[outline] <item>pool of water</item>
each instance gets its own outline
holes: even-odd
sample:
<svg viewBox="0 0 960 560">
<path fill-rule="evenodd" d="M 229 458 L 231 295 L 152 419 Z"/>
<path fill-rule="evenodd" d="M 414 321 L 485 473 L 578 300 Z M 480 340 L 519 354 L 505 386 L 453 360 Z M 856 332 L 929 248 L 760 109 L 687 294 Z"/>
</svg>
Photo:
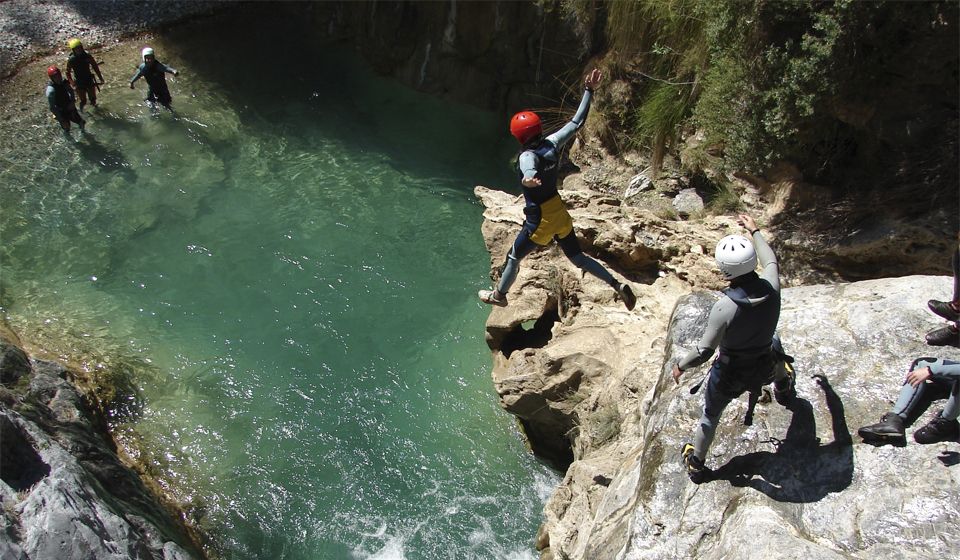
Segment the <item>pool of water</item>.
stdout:
<svg viewBox="0 0 960 560">
<path fill-rule="evenodd" d="M 373 74 L 349 49 L 316 45 L 277 30 L 265 46 L 232 53 L 222 49 L 226 33 L 244 34 L 234 27 L 185 29 L 153 42 L 159 58 L 182 71 L 171 82 L 175 112 L 152 111 L 142 103 L 145 85 L 127 89 L 140 46 L 104 53 L 107 79 L 99 107 L 89 111 L 89 135 L 64 138 L 45 111 L 39 74 L 35 104 L 0 122 L 0 234 L 2 238 L 0 304 L 14 327 L 54 346 L 114 349 L 150 365 L 138 373 L 146 407 L 134 427 L 118 425 L 119 434 L 137 444 L 171 491 L 192 505 L 224 557 L 237 559 L 398 558 L 535 558 L 532 544 L 545 500 L 558 478 L 528 454 L 511 418 L 499 409 L 489 376 L 490 358 L 482 337 L 487 310 L 476 301 L 475 290 L 488 284 L 488 259 L 480 232 L 482 208 L 471 194 L 476 183 L 506 188 L 513 183 L 508 163 L 513 149 L 500 117 L 427 97 Z"/>
</svg>

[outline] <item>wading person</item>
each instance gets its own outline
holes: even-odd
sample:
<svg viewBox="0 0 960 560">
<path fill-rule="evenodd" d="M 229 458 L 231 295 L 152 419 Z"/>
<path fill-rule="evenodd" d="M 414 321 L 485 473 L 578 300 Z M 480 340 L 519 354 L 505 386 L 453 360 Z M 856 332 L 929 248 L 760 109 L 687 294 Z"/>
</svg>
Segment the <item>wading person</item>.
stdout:
<svg viewBox="0 0 960 560">
<path fill-rule="evenodd" d="M 516 162 L 525 202 L 525 222 L 506 258 L 505 266 L 497 286 L 492 290 L 480 290 L 478 296 L 484 303 L 501 306 L 507 305 L 507 294 L 517 275 L 520 261 L 536 248 L 545 246 L 556 240 L 566 256 L 573 264 L 607 283 L 615 290 L 630 311 L 635 307 L 636 299 L 630 287 L 617 281 L 603 265 L 583 253 L 575 234 L 571 218 L 558 192 L 558 168 L 562 150 L 584 124 L 589 111 L 593 91 L 600 83 L 602 77 L 599 69 L 594 69 L 585 77 L 585 91 L 578 109 L 571 121 L 552 134 L 543 137 L 540 118 L 534 112 L 524 111 L 513 116 L 510 123 L 510 132 L 523 146 Z"/>
<path fill-rule="evenodd" d="M 148 87 L 148 93 L 145 100 L 151 103 L 158 102 L 169 109 L 172 100 L 166 80 L 165 74 L 169 73 L 178 76 L 179 72 L 175 69 L 171 68 L 156 60 L 154 50 L 149 47 L 142 49 L 142 61 L 130 82 L 130 88 L 134 90 L 134 83 L 142 77 L 146 80 Z"/>
<path fill-rule="evenodd" d="M 882 416 L 880 423 L 859 428 L 858 433 L 865 442 L 880 445 L 884 444 L 905 445 L 905 428 L 908 422 L 913 421 L 932 400 L 947 398 L 946 406 L 928 424 L 915 431 L 913 437 L 917 443 L 928 444 L 946 441 L 957 441 L 960 436 L 960 424 L 957 419 L 960 414 L 960 363 L 944 359 L 920 358 L 912 364 L 892 411 Z"/>
<path fill-rule="evenodd" d="M 94 77 L 94 72 L 102 85 L 105 82 L 97 63 L 92 55 L 84 50 L 82 43 L 79 39 L 74 38 L 67 43 L 72 53 L 68 60 L 66 67 L 67 80 L 73 85 L 79 98 L 79 110 L 82 111 L 87 102 L 88 97 L 92 106 L 96 106 L 98 85 Z"/>
<path fill-rule="evenodd" d="M 83 131 L 86 123 L 80 115 L 75 103 L 75 93 L 67 81 L 63 79 L 61 72 L 57 66 L 51 66 L 46 69 L 49 80 L 45 92 L 49 107 L 65 134 L 69 136 L 71 128 L 71 122 L 78 124 L 81 131 Z"/>
<path fill-rule="evenodd" d="M 714 438 L 720 416 L 730 402 L 747 391 L 758 393 L 764 384 L 774 381 L 774 394 L 778 403 L 788 406 L 796 395 L 792 380 L 784 368 L 778 367 L 773 345 L 781 307 L 779 273 L 776 257 L 750 216 L 740 214 L 739 222 L 750 233 L 752 240 L 739 235 L 728 235 L 717 244 L 715 256 L 718 267 L 730 284 L 711 310 L 704 333 L 697 346 L 673 366 L 673 378 L 678 384 L 683 371 L 707 362 L 719 347 L 719 353 L 708 373 L 703 411 L 693 444 L 687 442 L 681 449 L 682 460 L 692 481 L 699 484 L 706 475 L 705 458 Z M 754 271 L 759 259 L 761 274 Z"/>
</svg>

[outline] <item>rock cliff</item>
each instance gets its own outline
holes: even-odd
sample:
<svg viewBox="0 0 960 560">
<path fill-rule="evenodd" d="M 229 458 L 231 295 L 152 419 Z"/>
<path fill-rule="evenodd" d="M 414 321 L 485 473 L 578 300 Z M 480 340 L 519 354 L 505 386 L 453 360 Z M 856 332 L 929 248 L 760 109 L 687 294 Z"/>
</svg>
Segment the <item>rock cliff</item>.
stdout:
<svg viewBox="0 0 960 560">
<path fill-rule="evenodd" d="M 206 557 L 191 540 L 183 524 L 163 506 L 138 475 L 121 461 L 103 419 L 69 380 L 73 373 L 59 364 L 28 358 L 12 334 L 0 331 L 0 492 L 0 558 L 6 560 L 55 559 L 59 560 L 116 559 L 187 560 Z"/>
<path fill-rule="evenodd" d="M 721 283 L 709 255 L 718 238 L 738 229 L 729 217 L 708 217 L 690 222 L 666 219 L 592 189 L 579 174 L 566 178 L 563 191 L 585 250 L 633 283 L 639 299 L 635 311 L 627 312 L 606 285 L 574 268 L 556 248 L 541 250 L 524 259 L 507 307 L 492 309 L 486 325 L 487 342 L 493 352 L 493 380 L 503 407 L 517 417 L 534 451 L 566 472 L 547 507 L 538 542 L 543 558 L 603 559 L 666 558 L 784 558 L 804 554 L 814 558 L 896 557 L 941 558 L 960 538 L 952 519 L 960 497 L 958 444 L 877 448 L 860 443 L 855 428 L 876 421 L 891 405 L 912 359 L 930 354 L 960 360 L 960 350 L 926 347 L 922 334 L 938 325 L 938 318 L 925 309 L 928 298 L 950 299 L 950 277 L 917 276 L 785 288 L 780 329 L 787 351 L 797 358 L 799 400 L 791 410 L 762 401 L 750 428 L 742 425 L 746 397 L 728 407 L 707 464 L 716 470 L 709 481 L 699 486 L 690 483 L 678 460 L 681 443 L 691 440 L 702 408 L 702 391 L 692 396 L 688 390 L 700 380 L 707 366 L 688 373 L 677 387 L 669 376 L 669 364 L 697 341 Z M 476 193 L 486 207 L 483 228 L 494 276 L 521 222 L 521 201 L 512 195 L 478 187 Z M 769 222 L 770 213 L 754 212 L 760 220 Z"/>
<path fill-rule="evenodd" d="M 596 22 L 579 20 L 563 10 L 559 2 L 471 1 L 450 0 L 446 2 L 396 2 L 362 1 L 311 3 L 284 3 L 282 9 L 295 12 L 297 18 L 311 22 L 313 36 L 352 42 L 375 68 L 421 91 L 441 95 L 489 109 L 514 110 L 534 103 L 539 106 L 559 104 L 571 88 L 576 97 L 580 92 L 580 75 L 570 69 L 580 67 L 596 50 Z"/>
</svg>

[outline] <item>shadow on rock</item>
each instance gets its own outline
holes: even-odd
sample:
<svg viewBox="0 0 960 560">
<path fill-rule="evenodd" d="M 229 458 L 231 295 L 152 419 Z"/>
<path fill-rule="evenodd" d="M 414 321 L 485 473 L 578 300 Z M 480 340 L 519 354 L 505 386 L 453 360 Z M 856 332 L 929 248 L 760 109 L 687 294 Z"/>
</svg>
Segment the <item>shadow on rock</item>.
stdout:
<svg viewBox="0 0 960 560">
<path fill-rule="evenodd" d="M 817 382 L 824 391 L 829 412 L 832 418 L 833 442 L 822 446 L 816 435 L 816 423 L 812 406 L 807 400 L 797 397 L 791 407 L 793 415 L 785 440 L 771 440 L 775 448 L 774 452 L 762 451 L 736 457 L 709 474 L 706 481 L 725 480 L 738 487 L 751 487 L 778 501 L 796 503 L 806 503 L 819 501 L 829 494 L 842 491 L 851 485 L 854 470 L 852 440 L 845 421 L 843 404 L 824 376 L 815 376 Z"/>
<path fill-rule="evenodd" d="M 955 466 L 960 463 L 960 453 L 952 451 L 944 451 L 937 457 L 945 466 L 950 467 Z"/>
</svg>

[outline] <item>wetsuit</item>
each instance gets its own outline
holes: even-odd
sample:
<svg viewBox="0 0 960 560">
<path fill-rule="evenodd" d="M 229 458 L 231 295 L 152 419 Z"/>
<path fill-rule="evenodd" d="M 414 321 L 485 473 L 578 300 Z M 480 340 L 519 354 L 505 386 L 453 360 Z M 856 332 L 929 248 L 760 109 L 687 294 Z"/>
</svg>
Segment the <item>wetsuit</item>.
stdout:
<svg viewBox="0 0 960 560">
<path fill-rule="evenodd" d="M 148 94 L 146 98 L 147 101 L 158 102 L 168 108 L 172 100 L 165 77 L 166 73 L 176 74 L 177 70 L 167 66 L 156 60 L 149 64 L 145 62 L 140 64 L 136 72 L 130 81 L 131 86 L 141 77 L 145 78 L 148 85 Z"/>
<path fill-rule="evenodd" d="M 778 386 L 789 382 L 786 371 L 776 367 L 772 347 L 781 307 L 778 265 L 775 254 L 757 230 L 751 237 L 762 269 L 761 275 L 753 272 L 734 278 L 722 297 L 714 305 L 709 316 L 706 330 L 698 344 L 697 349 L 690 352 L 677 364 L 682 371 L 705 363 L 719 346 L 719 353 L 708 374 L 704 408 L 694 445 L 696 457 L 702 461 L 712 443 L 720 416 L 731 400 L 750 390 L 756 390 L 773 380 Z"/>
<path fill-rule="evenodd" d="M 517 168 L 525 200 L 525 222 L 507 256 L 506 263 L 496 290 L 501 294 L 506 294 L 515 280 L 519 267 L 519 261 L 539 246 L 544 246 L 556 239 L 567 257 L 578 267 L 601 279 L 616 290 L 620 284 L 602 265 L 582 252 L 573 230 L 572 220 L 558 192 L 558 169 L 561 152 L 583 125 L 589 112 L 592 95 L 591 89 L 586 89 L 579 107 L 572 120 L 554 133 L 544 138 L 537 137 L 525 145 L 517 160 Z M 539 186 L 527 187 L 522 181 L 537 178 L 542 182 Z"/>
<path fill-rule="evenodd" d="M 54 114 L 58 122 L 65 131 L 69 131 L 71 121 L 79 124 L 82 129 L 85 124 L 85 120 L 80 116 L 75 104 L 75 94 L 73 90 L 66 81 L 61 79 L 59 84 L 52 80 L 48 82 L 45 92 L 50 111 Z"/>
<path fill-rule="evenodd" d="M 96 62 L 93 56 L 81 48 L 79 53 L 75 51 L 69 58 L 67 64 L 67 76 L 70 77 L 73 73 L 73 78 L 79 98 L 79 106 L 81 111 L 86 104 L 88 95 L 92 106 L 96 106 L 97 96 L 97 92 L 96 81 L 91 70 L 95 70 L 101 81 L 103 80 Z"/>
<path fill-rule="evenodd" d="M 930 383 L 925 382 L 914 388 L 908 381 L 903 386 L 892 411 L 906 421 L 910 421 L 919 413 L 918 406 L 923 405 L 934 399 L 947 398 L 947 402 L 940 416 L 948 420 L 956 420 L 960 415 L 960 367 L 960 363 L 951 360 L 927 358 L 922 358 L 915 361 L 910 371 L 929 367 L 931 372 Z"/>
</svg>

